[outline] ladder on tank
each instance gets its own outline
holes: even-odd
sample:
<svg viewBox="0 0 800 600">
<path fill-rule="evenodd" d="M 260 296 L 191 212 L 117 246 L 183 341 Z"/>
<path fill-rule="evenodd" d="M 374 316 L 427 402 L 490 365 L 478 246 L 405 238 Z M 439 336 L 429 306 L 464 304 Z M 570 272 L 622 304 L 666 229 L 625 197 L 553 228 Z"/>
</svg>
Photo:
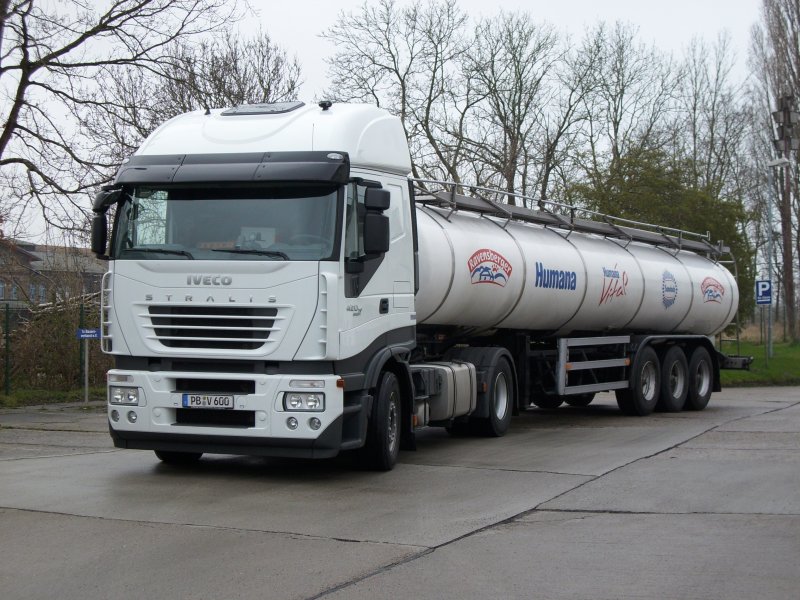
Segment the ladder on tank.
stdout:
<svg viewBox="0 0 800 600">
<path fill-rule="evenodd" d="M 704 234 L 626 219 L 576 206 L 498 189 L 437 180 L 410 177 L 409 180 L 417 192 L 416 203 L 450 209 L 450 214 L 458 210 L 466 210 L 492 216 L 509 221 L 521 221 L 534 223 L 571 232 L 575 231 L 595 234 L 620 240 L 626 244 L 632 241 L 668 247 L 676 251 L 688 250 L 705 254 L 717 260 L 721 256 L 730 254 L 730 249 L 721 242 L 712 245 L 709 231 Z M 501 203 L 498 198 L 511 198 L 522 201 L 523 206 Z M 471 195 L 462 194 L 458 190 L 469 190 Z M 536 209 L 527 208 L 526 204 L 535 205 Z"/>
</svg>

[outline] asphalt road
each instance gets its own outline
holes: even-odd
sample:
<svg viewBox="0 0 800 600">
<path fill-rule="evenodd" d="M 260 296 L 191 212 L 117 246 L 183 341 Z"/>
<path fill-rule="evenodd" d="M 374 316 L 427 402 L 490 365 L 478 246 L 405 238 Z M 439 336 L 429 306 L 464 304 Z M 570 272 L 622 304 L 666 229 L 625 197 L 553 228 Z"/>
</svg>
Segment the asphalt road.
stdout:
<svg viewBox="0 0 800 600">
<path fill-rule="evenodd" d="M 530 411 L 514 420 L 509 434 L 502 439 L 450 438 L 443 430 L 421 432 L 417 452 L 403 452 L 396 470 L 385 474 L 360 471 L 346 458 L 318 462 L 208 456 L 191 469 L 162 466 L 150 452 L 113 449 L 102 407 L 65 406 L 0 411 L 0 595 L 5 600 L 309 598 L 354 599 L 407 598 L 766 599 L 800 599 L 800 388 L 728 389 L 714 396 L 707 410 L 638 418 L 619 415 L 611 395 L 601 395 L 591 407 Z"/>
</svg>

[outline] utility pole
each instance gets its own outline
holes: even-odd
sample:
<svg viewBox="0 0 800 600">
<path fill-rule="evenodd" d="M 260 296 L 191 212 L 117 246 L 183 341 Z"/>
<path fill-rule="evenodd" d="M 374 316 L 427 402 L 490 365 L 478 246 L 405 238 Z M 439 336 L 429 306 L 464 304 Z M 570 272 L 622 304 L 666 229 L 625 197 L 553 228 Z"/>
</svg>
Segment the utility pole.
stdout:
<svg viewBox="0 0 800 600">
<path fill-rule="evenodd" d="M 772 286 L 773 276 L 773 249 L 774 237 L 772 217 L 772 205 L 771 196 L 774 188 L 773 181 L 773 168 L 784 168 L 788 167 L 790 163 L 788 159 L 784 158 L 780 158 L 767 163 L 768 171 L 768 183 L 769 193 L 767 205 L 768 240 L 767 259 L 767 278 Z M 773 357 L 773 325 L 772 318 L 773 304 L 767 305 L 767 330 L 766 361 L 767 367 L 769 364 L 769 359 Z M 772 298 L 777 298 L 773 285 Z"/>
<path fill-rule="evenodd" d="M 789 339 L 792 343 L 797 340 L 796 325 L 794 271 L 792 232 L 791 172 L 789 163 L 782 168 L 783 186 L 783 192 L 779 207 L 781 221 L 782 253 L 783 257 L 784 307 L 786 312 L 785 325 Z M 778 135 L 774 142 L 775 148 L 783 158 L 789 160 L 793 152 L 800 148 L 800 142 L 796 126 L 800 120 L 800 114 L 794 111 L 794 96 L 786 95 L 780 98 L 778 110 L 772 113 L 772 117 L 777 125 Z"/>
</svg>

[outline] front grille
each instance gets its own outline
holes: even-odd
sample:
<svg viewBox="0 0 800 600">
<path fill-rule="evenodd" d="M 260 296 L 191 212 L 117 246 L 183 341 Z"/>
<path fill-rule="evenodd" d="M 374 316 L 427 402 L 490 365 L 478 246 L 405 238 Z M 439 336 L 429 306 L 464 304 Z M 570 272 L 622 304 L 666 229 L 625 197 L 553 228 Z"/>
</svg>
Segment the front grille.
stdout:
<svg viewBox="0 0 800 600">
<path fill-rule="evenodd" d="M 175 425 L 210 426 L 236 427 L 249 428 L 255 427 L 255 412 L 251 411 L 216 409 L 189 409 L 177 408 Z"/>
<path fill-rule="evenodd" d="M 149 306 L 150 327 L 154 332 L 155 338 L 165 346 L 173 348 L 253 350 L 262 347 L 267 341 L 272 333 L 278 329 L 274 327 L 277 316 L 277 309 L 260 307 L 166 306 Z"/>
<path fill-rule="evenodd" d="M 178 378 L 175 382 L 175 392 L 200 393 L 211 393 L 222 394 L 226 393 L 237 394 L 255 394 L 255 381 L 249 380 L 221 380 Z"/>
</svg>

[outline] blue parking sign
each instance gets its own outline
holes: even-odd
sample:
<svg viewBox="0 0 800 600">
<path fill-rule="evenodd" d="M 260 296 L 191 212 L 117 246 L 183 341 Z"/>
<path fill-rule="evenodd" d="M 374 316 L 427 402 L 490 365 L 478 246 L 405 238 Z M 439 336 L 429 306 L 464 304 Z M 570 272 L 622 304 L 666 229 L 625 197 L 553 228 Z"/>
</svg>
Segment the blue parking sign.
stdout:
<svg viewBox="0 0 800 600">
<path fill-rule="evenodd" d="M 772 305 L 772 284 L 770 280 L 758 280 L 756 283 L 756 305 Z"/>
</svg>

